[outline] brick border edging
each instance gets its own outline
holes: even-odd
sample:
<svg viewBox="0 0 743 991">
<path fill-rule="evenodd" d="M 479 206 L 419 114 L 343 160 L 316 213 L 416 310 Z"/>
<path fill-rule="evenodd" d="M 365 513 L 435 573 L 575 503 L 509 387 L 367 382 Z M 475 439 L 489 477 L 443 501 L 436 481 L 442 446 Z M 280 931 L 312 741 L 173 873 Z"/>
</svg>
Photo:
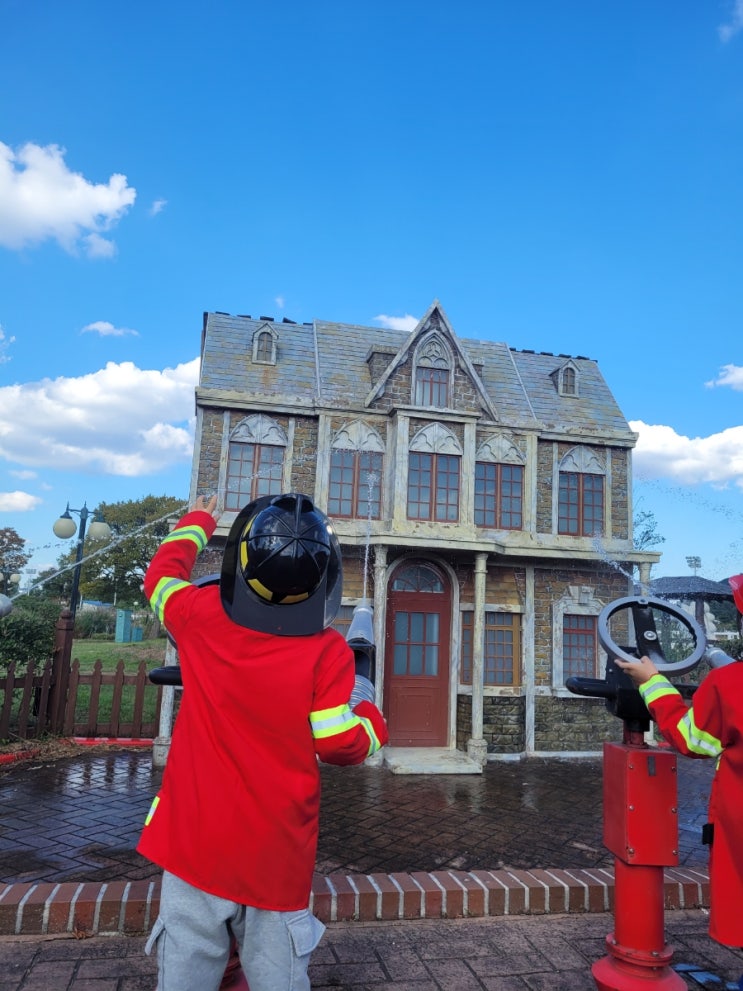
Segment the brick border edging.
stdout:
<svg viewBox="0 0 743 991">
<path fill-rule="evenodd" d="M 614 875 L 612 870 L 535 869 L 531 870 L 455 871 L 314 875 L 309 907 L 322 922 L 365 922 L 441 918 L 486 917 L 532 914 L 608 912 L 614 908 Z M 58 884 L 25 882 L 5 884 L 0 893 L 0 936 L 70 934 L 81 936 L 101 934 L 141 935 L 149 931 L 159 909 L 160 879 L 152 881 L 68 882 Z M 705 872 L 684 868 L 669 868 L 664 871 L 664 904 L 666 910 L 709 907 L 709 877 Z"/>
</svg>

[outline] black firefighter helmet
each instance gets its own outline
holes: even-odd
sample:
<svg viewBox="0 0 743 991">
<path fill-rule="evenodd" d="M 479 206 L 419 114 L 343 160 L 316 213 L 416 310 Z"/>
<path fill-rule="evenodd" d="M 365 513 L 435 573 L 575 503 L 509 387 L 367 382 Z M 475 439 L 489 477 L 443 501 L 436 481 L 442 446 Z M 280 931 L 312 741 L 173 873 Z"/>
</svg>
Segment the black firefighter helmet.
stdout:
<svg viewBox="0 0 743 991">
<path fill-rule="evenodd" d="M 329 519 L 315 507 L 311 499 L 299 493 L 292 492 L 275 496 L 264 496 L 250 503 L 239 513 L 232 526 L 223 555 L 220 586 L 222 604 L 229 617 L 238 624 L 258 631 L 286 636 L 307 635 L 320 631 L 331 624 L 340 607 L 342 592 L 342 570 L 340 546 Z"/>
</svg>

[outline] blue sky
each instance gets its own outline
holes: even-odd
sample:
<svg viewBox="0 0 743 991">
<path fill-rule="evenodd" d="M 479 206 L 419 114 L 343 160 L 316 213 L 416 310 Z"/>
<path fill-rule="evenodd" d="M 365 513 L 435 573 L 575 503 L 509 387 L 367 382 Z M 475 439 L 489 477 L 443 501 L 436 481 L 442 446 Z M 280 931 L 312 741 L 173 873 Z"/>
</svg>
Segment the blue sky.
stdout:
<svg viewBox="0 0 743 991">
<path fill-rule="evenodd" d="M 216 310 L 306 321 L 316 318 L 377 326 L 420 316 L 437 297 L 459 336 L 504 341 L 514 347 L 594 357 L 639 438 L 635 459 L 637 509 L 653 512 L 665 541 L 656 575 L 689 573 L 686 556 L 700 556 L 703 576 L 720 579 L 743 570 L 743 480 L 741 232 L 743 206 L 743 0 L 567 2 L 363 2 L 131 2 L 123 8 L 87 1 L 2 0 L 0 139 L 0 526 L 11 525 L 26 539 L 39 567 L 67 548 L 52 536 L 51 525 L 64 508 L 163 494 L 188 497 L 195 381 L 203 311 Z"/>
</svg>

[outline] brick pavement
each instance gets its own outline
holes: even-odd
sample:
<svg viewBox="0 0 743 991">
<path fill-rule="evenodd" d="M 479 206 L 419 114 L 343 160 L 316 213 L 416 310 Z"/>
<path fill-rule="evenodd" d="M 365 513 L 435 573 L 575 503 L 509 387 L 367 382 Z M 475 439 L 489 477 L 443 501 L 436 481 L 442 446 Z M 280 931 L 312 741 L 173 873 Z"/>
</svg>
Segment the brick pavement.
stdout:
<svg viewBox="0 0 743 991">
<path fill-rule="evenodd" d="M 323 768 L 323 810 L 312 909 L 329 925 L 326 935 L 312 959 L 314 991 L 428 991 L 594 989 L 589 965 L 604 955 L 604 938 L 613 926 L 611 858 L 601 844 L 602 769 L 600 760 L 534 760 L 488 765 L 483 776 L 396 776 L 379 768 Z M 152 770 L 149 753 L 112 750 L 103 753 L 75 752 L 60 761 L 37 759 L 0 768 L 0 991 L 152 991 L 155 965 L 142 955 L 143 937 L 157 911 L 159 872 L 136 854 L 134 846 L 160 775 Z M 666 934 L 677 949 L 675 960 L 736 981 L 742 968 L 739 957 L 709 941 L 704 906 L 707 898 L 706 851 L 698 842 L 713 768 L 706 762 L 679 761 L 680 869 L 666 872 Z M 687 975 L 687 987 L 699 988 Z"/>
<path fill-rule="evenodd" d="M 496 919 L 337 924 L 330 925 L 309 966 L 313 991 L 596 991 L 590 965 L 605 955 L 605 937 L 612 928 L 612 917 L 603 913 L 577 916 L 518 916 Z M 135 937 L 30 939 L 0 936 L 0 991 L 152 991 L 155 984 L 155 963 L 143 955 L 144 939 Z M 677 911 L 666 914 L 666 937 L 675 950 L 674 965 L 691 968 L 681 975 L 687 988 L 699 991 L 701 986 L 693 975 L 713 974 L 717 979 L 719 991 L 726 991 L 726 982 L 737 982 L 742 968 L 741 955 L 711 942 L 706 935 L 706 916 L 700 911 Z"/>
</svg>

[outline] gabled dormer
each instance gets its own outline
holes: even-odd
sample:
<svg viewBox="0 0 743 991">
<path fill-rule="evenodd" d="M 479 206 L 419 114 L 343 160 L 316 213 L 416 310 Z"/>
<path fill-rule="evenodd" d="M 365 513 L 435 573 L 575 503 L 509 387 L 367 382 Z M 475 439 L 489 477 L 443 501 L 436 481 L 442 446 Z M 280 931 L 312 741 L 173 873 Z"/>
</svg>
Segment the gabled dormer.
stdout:
<svg viewBox="0 0 743 991">
<path fill-rule="evenodd" d="M 572 359 L 569 359 L 551 373 L 551 377 L 560 396 L 571 398 L 579 397 L 580 371 L 576 362 Z"/>
<path fill-rule="evenodd" d="M 397 389 L 401 404 L 429 409 L 455 409 L 455 379 L 458 371 L 465 377 L 475 401 L 490 419 L 499 420 L 495 408 L 475 367 L 460 343 L 438 301 L 434 301 L 406 340 L 384 369 L 379 366 L 379 354 L 375 353 L 377 378 L 365 400 L 365 406 L 370 406 L 383 395 L 396 376 L 407 366 L 409 371 L 405 396 Z"/>
<path fill-rule="evenodd" d="M 264 323 L 254 331 L 252 342 L 252 362 L 258 364 L 266 364 L 275 365 L 277 360 L 277 352 L 278 332 L 268 323 Z"/>
</svg>

